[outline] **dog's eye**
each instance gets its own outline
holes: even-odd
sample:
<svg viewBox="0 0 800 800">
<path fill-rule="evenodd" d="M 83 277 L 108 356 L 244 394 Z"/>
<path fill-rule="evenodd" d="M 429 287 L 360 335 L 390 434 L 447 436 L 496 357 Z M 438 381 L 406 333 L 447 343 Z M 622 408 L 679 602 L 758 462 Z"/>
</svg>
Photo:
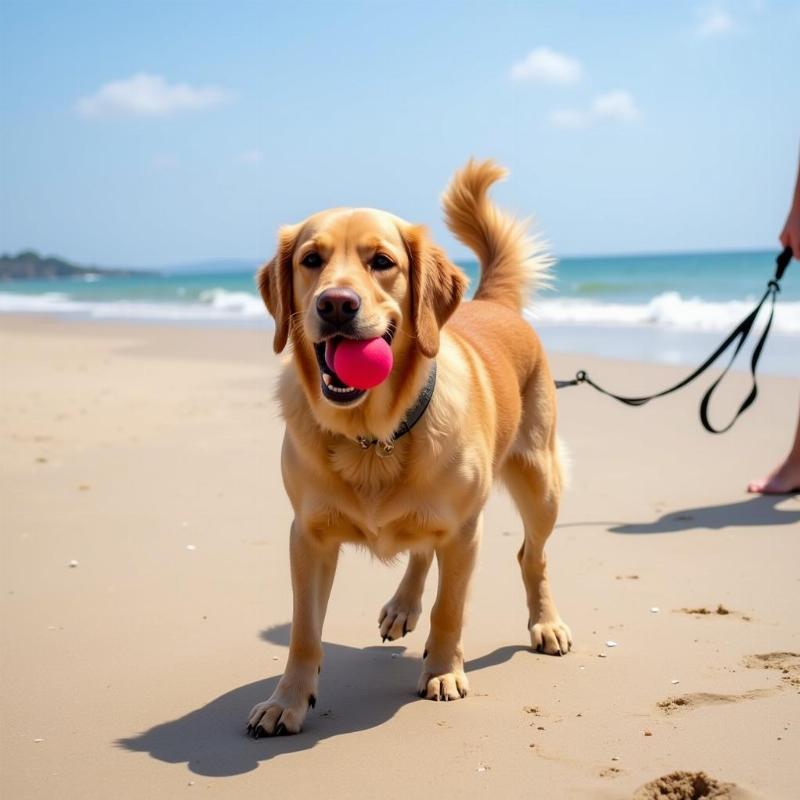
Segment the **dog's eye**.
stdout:
<svg viewBox="0 0 800 800">
<path fill-rule="evenodd" d="M 314 269 L 319 268 L 322 264 L 322 259 L 317 252 L 310 252 L 304 256 L 301 262 L 305 267 Z"/>
<path fill-rule="evenodd" d="M 391 268 L 395 265 L 391 258 L 383 254 L 378 254 L 372 259 L 371 266 L 373 270 L 386 270 Z"/>
</svg>

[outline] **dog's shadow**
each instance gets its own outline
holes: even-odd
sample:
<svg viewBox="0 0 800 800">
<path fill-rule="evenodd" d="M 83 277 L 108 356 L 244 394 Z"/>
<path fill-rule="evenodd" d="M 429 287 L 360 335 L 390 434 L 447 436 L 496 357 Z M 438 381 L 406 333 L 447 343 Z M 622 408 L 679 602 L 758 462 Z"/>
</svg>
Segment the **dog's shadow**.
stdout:
<svg viewBox="0 0 800 800">
<path fill-rule="evenodd" d="M 246 716 L 253 706 L 271 695 L 278 681 L 278 676 L 248 684 L 232 690 L 178 719 L 160 724 L 139 735 L 117 740 L 116 744 L 131 751 L 149 753 L 151 757 L 169 763 L 186 763 L 192 773 L 212 777 L 231 776 L 255 770 L 261 762 L 286 754 L 311 749 L 321 740 L 372 728 L 389 720 L 405 705 L 411 702 L 421 702 L 413 691 L 421 668 L 419 659 L 404 656 L 405 647 L 380 645 L 360 649 L 332 643 L 324 643 L 324 664 L 320 680 L 319 703 L 307 718 L 303 732 L 295 736 L 253 740 L 245 735 Z M 476 670 L 506 661 L 516 652 L 529 648 L 509 645 L 466 664 L 467 670 Z M 274 644 L 288 645 L 289 623 L 262 631 L 261 637 Z"/>
</svg>

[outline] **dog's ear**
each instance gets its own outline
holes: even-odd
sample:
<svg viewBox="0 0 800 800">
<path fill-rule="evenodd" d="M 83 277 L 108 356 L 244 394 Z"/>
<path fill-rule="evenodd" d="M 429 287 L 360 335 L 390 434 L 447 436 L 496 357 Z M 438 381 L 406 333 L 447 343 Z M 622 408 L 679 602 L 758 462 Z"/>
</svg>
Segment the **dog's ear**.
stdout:
<svg viewBox="0 0 800 800">
<path fill-rule="evenodd" d="M 451 262 L 441 248 L 431 242 L 424 226 L 416 226 L 404 231 L 404 237 L 410 259 L 411 310 L 413 327 L 419 349 L 426 357 L 433 358 L 439 350 L 439 331 L 458 306 L 467 287 L 467 280 L 462 271 Z"/>
<path fill-rule="evenodd" d="M 273 346 L 275 353 L 281 353 L 285 347 L 289 337 L 291 323 L 293 286 L 292 279 L 292 258 L 300 226 L 283 226 L 279 232 L 279 243 L 277 252 L 273 259 L 260 269 L 257 276 L 257 285 L 262 298 L 275 323 L 275 332 Z"/>
</svg>

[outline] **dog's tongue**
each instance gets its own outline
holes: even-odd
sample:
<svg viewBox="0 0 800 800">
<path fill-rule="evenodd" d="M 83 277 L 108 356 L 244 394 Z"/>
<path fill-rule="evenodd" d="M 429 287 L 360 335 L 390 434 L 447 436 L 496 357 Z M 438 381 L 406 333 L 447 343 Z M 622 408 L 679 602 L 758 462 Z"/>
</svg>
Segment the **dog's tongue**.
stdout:
<svg viewBox="0 0 800 800">
<path fill-rule="evenodd" d="M 334 338 L 329 338 L 325 344 L 325 360 L 328 367 L 335 374 L 334 361 L 335 352 L 338 345 L 341 340 Z"/>
</svg>

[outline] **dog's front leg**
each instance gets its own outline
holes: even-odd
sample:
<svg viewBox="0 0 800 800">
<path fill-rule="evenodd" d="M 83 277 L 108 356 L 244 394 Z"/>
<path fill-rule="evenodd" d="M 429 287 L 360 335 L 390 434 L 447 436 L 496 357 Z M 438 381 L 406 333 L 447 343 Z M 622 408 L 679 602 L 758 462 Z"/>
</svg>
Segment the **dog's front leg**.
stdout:
<svg viewBox="0 0 800 800">
<path fill-rule="evenodd" d="M 256 737 L 298 733 L 301 729 L 307 710 L 315 705 L 318 679 L 322 658 L 322 627 L 337 564 L 339 543 L 326 543 L 308 532 L 296 519 L 292 526 L 290 541 L 290 554 L 293 596 L 293 615 L 287 667 L 271 697 L 253 708 L 248 719 L 248 733 Z"/>
<path fill-rule="evenodd" d="M 420 696 L 433 700 L 453 700 L 466 696 L 469 686 L 465 673 L 461 637 L 467 593 L 478 551 L 483 519 L 479 516 L 465 525 L 457 534 L 449 538 L 446 543 L 436 548 L 439 576 L 437 596 L 431 612 L 431 628 L 425 650 L 422 673 L 418 686 Z"/>
<path fill-rule="evenodd" d="M 382 639 L 392 641 L 414 630 L 422 610 L 421 601 L 426 579 L 433 557 L 433 551 L 411 552 L 406 571 L 393 597 L 382 607 L 378 621 Z"/>
</svg>

